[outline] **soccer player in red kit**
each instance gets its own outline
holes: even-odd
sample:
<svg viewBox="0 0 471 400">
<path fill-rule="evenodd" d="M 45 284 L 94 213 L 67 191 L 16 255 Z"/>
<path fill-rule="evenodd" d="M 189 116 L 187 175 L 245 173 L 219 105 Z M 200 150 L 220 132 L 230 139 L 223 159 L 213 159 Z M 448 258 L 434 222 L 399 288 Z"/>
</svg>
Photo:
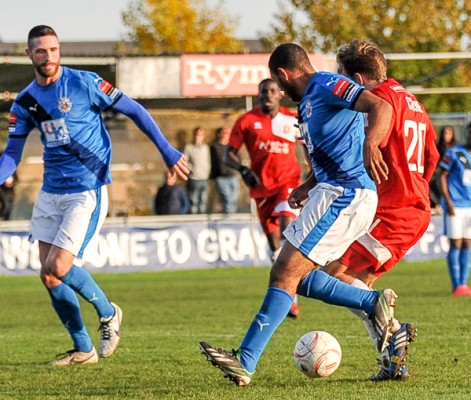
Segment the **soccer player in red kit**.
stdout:
<svg viewBox="0 0 471 400">
<path fill-rule="evenodd" d="M 389 169 L 388 179 L 377 185 L 379 202 L 374 221 L 369 232 L 354 242 L 341 259 L 326 266 L 325 271 L 352 285 L 363 288 L 372 287 L 377 278 L 394 267 L 412 246 L 416 244 L 425 232 L 431 220 L 431 212 L 429 192 L 429 182 L 435 170 L 439 157 L 435 142 L 436 136 L 434 128 L 422 104 L 396 81 L 387 77 L 387 65 L 384 55 L 376 45 L 370 42 L 355 40 L 339 49 L 337 56 L 339 71 L 356 81 L 393 106 L 393 116 L 388 134 L 383 140 L 381 146 L 383 158 Z M 376 380 L 404 378 L 409 375 L 404 364 L 408 355 L 410 342 L 416 337 L 416 328 L 411 324 L 395 320 L 392 329 L 393 335 L 386 350 L 382 353 L 381 368 L 371 379 Z M 370 336 L 376 341 L 374 330 L 365 319 Z"/>
<path fill-rule="evenodd" d="M 259 84 L 259 93 L 260 107 L 256 107 L 238 118 L 232 130 L 227 153 L 227 164 L 241 172 L 242 178 L 250 189 L 250 197 L 255 200 L 257 211 L 261 225 L 266 236 L 274 260 L 280 251 L 283 240 L 282 232 L 298 214 L 298 210 L 291 208 L 288 203 L 288 198 L 291 191 L 301 183 L 301 169 L 296 157 L 296 146 L 299 133 L 296 114 L 280 104 L 282 94 L 276 83 L 271 79 L 264 79 Z M 250 168 L 241 164 L 237 156 L 239 149 L 245 144 L 251 160 Z M 296 300 L 288 315 L 294 318 L 298 316 L 299 312 Z"/>
</svg>

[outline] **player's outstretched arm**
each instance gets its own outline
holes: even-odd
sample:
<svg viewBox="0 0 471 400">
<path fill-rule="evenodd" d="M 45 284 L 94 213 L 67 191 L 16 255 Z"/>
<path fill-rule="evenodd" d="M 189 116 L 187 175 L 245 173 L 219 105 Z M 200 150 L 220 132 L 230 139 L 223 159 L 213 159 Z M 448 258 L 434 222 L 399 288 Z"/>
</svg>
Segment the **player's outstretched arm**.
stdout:
<svg viewBox="0 0 471 400">
<path fill-rule="evenodd" d="M 160 129 L 147 110 L 136 101 L 123 94 L 121 98 L 113 105 L 113 109 L 129 117 L 138 127 L 156 146 L 159 150 L 167 166 L 172 169 L 181 177 L 186 180 L 186 176 L 189 172 L 187 165 L 186 159 L 181 152 L 174 148 L 163 134 Z"/>
</svg>

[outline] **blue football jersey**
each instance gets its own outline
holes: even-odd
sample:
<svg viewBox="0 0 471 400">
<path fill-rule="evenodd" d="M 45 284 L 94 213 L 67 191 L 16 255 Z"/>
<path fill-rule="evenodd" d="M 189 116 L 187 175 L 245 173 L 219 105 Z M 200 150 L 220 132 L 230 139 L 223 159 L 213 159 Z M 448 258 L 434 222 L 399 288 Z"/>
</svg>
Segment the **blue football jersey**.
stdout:
<svg viewBox="0 0 471 400">
<path fill-rule="evenodd" d="M 376 186 L 367 173 L 363 161 L 363 146 L 365 138 L 365 117 L 362 113 L 351 110 L 364 87 L 341 75 L 325 72 L 319 72 L 314 74 L 306 89 L 303 97 L 299 104 L 300 130 L 306 143 L 317 181 L 348 188 L 366 188 L 376 190 Z"/>
<path fill-rule="evenodd" d="M 35 127 L 39 130 L 43 145 L 44 173 L 43 190 L 52 193 L 73 193 L 94 189 L 111 182 L 111 176 L 109 168 L 111 157 L 111 141 L 101 116 L 101 111 L 113 105 L 122 95 L 120 91 L 96 74 L 91 72 L 62 67 L 60 78 L 49 86 L 40 86 L 35 80 L 19 94 L 11 109 L 10 119 L 15 123 L 10 123 L 9 134 L 11 138 L 28 135 Z"/>
<path fill-rule="evenodd" d="M 459 145 L 448 149 L 443 158 L 438 165 L 449 173 L 447 177 L 448 190 L 455 207 L 471 207 L 471 154 L 464 145 Z"/>
</svg>

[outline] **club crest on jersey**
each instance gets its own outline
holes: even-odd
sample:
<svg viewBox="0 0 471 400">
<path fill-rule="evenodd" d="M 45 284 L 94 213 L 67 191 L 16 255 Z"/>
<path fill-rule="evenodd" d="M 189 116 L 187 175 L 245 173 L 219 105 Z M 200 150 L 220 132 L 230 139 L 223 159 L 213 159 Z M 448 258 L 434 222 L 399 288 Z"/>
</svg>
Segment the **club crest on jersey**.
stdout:
<svg viewBox="0 0 471 400">
<path fill-rule="evenodd" d="M 72 107 L 72 103 L 70 99 L 66 97 L 61 97 L 58 101 L 58 105 L 57 107 L 60 112 L 65 113 L 69 112 L 70 111 Z"/>
<path fill-rule="evenodd" d="M 312 113 L 312 105 L 310 101 L 307 101 L 306 104 L 305 108 L 306 112 L 306 116 L 309 118 L 311 117 Z"/>
</svg>

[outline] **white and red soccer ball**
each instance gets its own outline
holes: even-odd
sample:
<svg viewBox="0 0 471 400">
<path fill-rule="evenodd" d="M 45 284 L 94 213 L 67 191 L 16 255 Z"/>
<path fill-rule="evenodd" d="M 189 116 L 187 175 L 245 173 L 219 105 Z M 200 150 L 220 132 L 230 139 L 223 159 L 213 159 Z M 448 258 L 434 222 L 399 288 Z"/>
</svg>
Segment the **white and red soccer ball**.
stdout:
<svg viewBox="0 0 471 400">
<path fill-rule="evenodd" d="M 329 376 L 337 370 L 341 362 L 342 356 L 341 346 L 335 337 L 324 331 L 312 331 L 303 335 L 296 344 L 294 351 L 294 362 L 296 366 L 301 372 L 310 377 L 316 378 L 320 378 Z"/>
</svg>

